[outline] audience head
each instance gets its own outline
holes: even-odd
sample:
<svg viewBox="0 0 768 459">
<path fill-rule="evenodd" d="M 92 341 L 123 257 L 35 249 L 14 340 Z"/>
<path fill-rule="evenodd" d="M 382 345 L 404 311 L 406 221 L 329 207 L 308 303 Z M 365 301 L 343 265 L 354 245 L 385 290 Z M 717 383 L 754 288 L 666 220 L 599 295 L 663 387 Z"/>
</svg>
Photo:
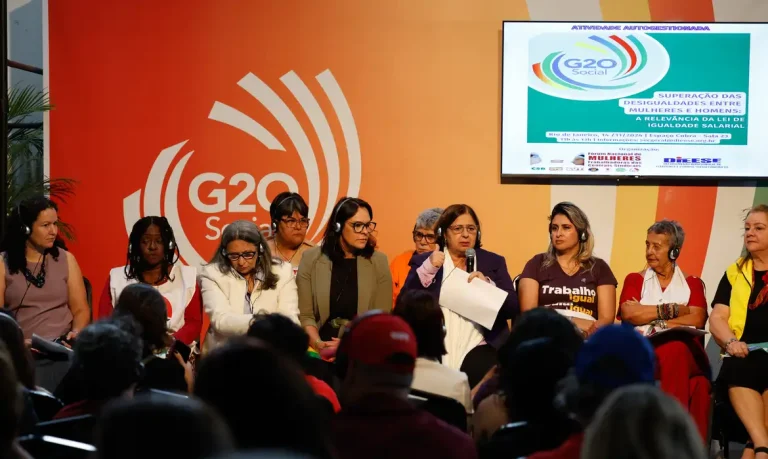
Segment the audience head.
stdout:
<svg viewBox="0 0 768 459">
<path fill-rule="evenodd" d="M 587 215 L 575 204 L 568 202 L 561 202 L 554 207 L 549 218 L 549 226 L 550 242 L 547 260 L 551 265 L 558 254 L 567 253 L 575 250 L 575 259 L 584 266 L 591 264 L 594 246 L 594 238 Z"/>
<path fill-rule="evenodd" d="M 655 384 L 655 353 L 649 342 L 629 325 L 609 325 L 601 328 L 585 342 L 576 357 L 573 374 L 565 379 L 559 402 L 583 424 L 588 424 L 598 407 L 609 394 L 617 388 L 633 384 Z"/>
<path fill-rule="evenodd" d="M 275 448 L 284 448 L 313 455 L 319 458 L 328 458 L 327 433 L 319 398 L 315 396 L 298 367 L 262 342 L 253 338 L 233 339 L 210 352 L 199 364 L 193 393 L 218 411 L 229 426 L 238 449 Z M 241 388 L 233 388 L 233 384 L 240 384 Z"/>
<path fill-rule="evenodd" d="M 262 313 L 255 315 L 248 329 L 247 336 L 258 339 L 268 344 L 281 353 L 290 358 L 297 364 L 302 364 L 307 354 L 309 343 L 309 338 L 303 328 L 284 315 L 277 313 L 266 314 Z"/>
<path fill-rule="evenodd" d="M 760 204 L 750 209 L 747 214 L 744 221 L 744 243 L 748 258 L 751 258 L 752 254 L 757 253 L 763 253 L 768 251 L 768 205 L 764 204 Z"/>
<path fill-rule="evenodd" d="M 120 396 L 133 388 L 140 380 L 143 372 L 142 357 L 142 342 L 129 328 L 133 325 L 130 318 L 100 320 L 84 328 L 79 334 L 74 346 L 72 366 L 81 380 L 81 386 L 86 399 L 91 400 L 105 400 Z"/>
<path fill-rule="evenodd" d="M 125 273 L 127 278 L 143 281 L 143 275 L 145 271 L 161 266 L 161 280 L 168 279 L 170 268 L 179 259 L 179 253 L 173 230 L 166 217 L 154 216 L 148 216 L 140 219 L 134 224 L 129 237 Z"/>
<path fill-rule="evenodd" d="M 226 226 L 222 234 L 219 246 L 210 263 L 218 268 L 221 272 L 226 274 L 235 272 L 242 276 L 257 274 L 264 276 L 262 289 L 267 290 L 275 288 L 279 277 L 271 271 L 273 262 L 270 250 L 262 234 L 254 222 L 243 220 L 238 220 Z"/>
<path fill-rule="evenodd" d="M 353 403 L 359 398 L 372 393 L 382 392 L 406 396 L 411 386 L 417 353 L 417 343 L 413 332 L 408 324 L 399 317 L 375 310 L 359 316 L 347 325 L 336 355 L 336 364 L 342 384 L 340 396 L 342 405 Z"/>
<path fill-rule="evenodd" d="M 11 448 L 18 433 L 18 426 L 22 416 L 23 406 L 21 392 L 12 361 L 4 344 L 0 341 L 0 427 L 0 457 L 4 457 Z"/>
<path fill-rule="evenodd" d="M 645 255 L 648 266 L 655 271 L 659 272 L 667 267 L 677 259 L 683 246 L 685 237 L 685 233 L 681 225 L 676 221 L 664 219 L 655 223 L 648 228 L 646 242 L 645 241 L 646 248 Z"/>
<path fill-rule="evenodd" d="M 436 223 L 437 244 L 442 244 L 450 250 L 458 254 L 463 254 L 469 248 L 477 249 L 481 247 L 481 228 L 479 219 L 473 209 L 469 206 L 465 204 L 454 204 L 449 206 L 444 210 Z"/>
<path fill-rule="evenodd" d="M 16 320 L 10 314 L 0 311 L 0 341 L 5 345 L 14 367 L 19 383 L 29 390 L 35 389 L 35 373 L 32 356 L 26 346 L 24 340 L 23 332 Z"/>
<path fill-rule="evenodd" d="M 44 196 L 40 195 L 26 199 L 13 209 L 8 217 L 7 228 L 0 248 L 1 252 L 6 252 L 6 261 L 10 274 L 15 274 L 27 267 L 26 250 L 28 246 L 40 252 L 51 253 L 54 257 L 58 257 L 59 251 L 56 243 L 58 232 L 58 207 L 54 202 Z"/>
<path fill-rule="evenodd" d="M 564 351 L 573 361 L 584 342 L 584 341 L 570 321 L 565 317 L 550 308 L 536 308 L 522 314 L 516 321 L 507 340 L 499 350 L 499 360 L 501 364 L 501 371 L 504 372 L 504 362 L 509 362 L 518 346 L 524 342 L 539 338 L 549 338 L 555 346 Z M 514 376 L 513 372 L 510 376 Z"/>
<path fill-rule="evenodd" d="M 440 360 L 447 352 L 444 342 L 446 331 L 443 312 L 432 295 L 425 290 L 403 290 L 398 297 L 393 311 L 393 315 L 400 317 L 411 327 L 415 336 L 418 350 L 418 356 L 430 359 Z"/>
<path fill-rule="evenodd" d="M 436 250 L 436 239 L 437 237 L 435 232 L 436 224 L 443 211 L 443 208 L 430 208 L 422 212 L 417 218 L 412 232 L 415 245 L 415 252 L 420 253 L 430 252 Z"/>
<path fill-rule="evenodd" d="M 96 442 L 99 458 L 110 459 L 131 459 L 141 457 L 176 457 L 188 459 L 202 459 L 234 449 L 229 431 L 224 422 L 213 410 L 197 400 L 179 396 L 158 397 L 153 395 L 140 395 L 133 399 L 120 399 L 109 404 L 102 413 L 96 435 Z"/>
<path fill-rule="evenodd" d="M 168 318 L 166 300 L 155 288 L 145 284 L 132 284 L 123 289 L 114 308 L 114 317 L 131 316 L 141 328 L 141 338 L 143 342 L 145 356 L 150 354 L 154 351 L 163 349 L 171 344 L 172 340 L 167 327 Z"/>
<path fill-rule="evenodd" d="M 302 197 L 297 193 L 286 191 L 277 195 L 272 202 L 269 209 L 271 221 L 271 227 L 274 237 L 290 247 L 296 247 L 304 242 L 310 222 L 308 215 L 308 206 Z"/>
<path fill-rule="evenodd" d="M 647 385 L 631 385 L 615 390 L 599 408 L 592 422 L 586 431 L 581 457 L 587 459 L 617 458 L 636 459 L 705 459 L 707 455 L 700 436 L 692 419 L 679 402 L 653 386 Z"/>
<path fill-rule="evenodd" d="M 371 235 L 376 227 L 376 223 L 372 221 L 373 215 L 372 207 L 365 201 L 359 198 L 345 197 L 338 201 L 331 215 L 330 220 L 326 228 L 322 246 L 323 253 L 333 260 L 338 260 L 344 258 L 345 254 L 351 254 L 370 258 L 374 251 L 374 245 L 370 243 Z"/>
</svg>

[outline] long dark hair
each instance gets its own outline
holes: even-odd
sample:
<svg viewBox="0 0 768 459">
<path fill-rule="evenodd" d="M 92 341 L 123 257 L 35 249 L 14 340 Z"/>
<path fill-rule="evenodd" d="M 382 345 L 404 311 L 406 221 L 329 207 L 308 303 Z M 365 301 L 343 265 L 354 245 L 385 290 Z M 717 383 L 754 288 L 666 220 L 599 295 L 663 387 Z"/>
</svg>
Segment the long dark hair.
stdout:
<svg viewBox="0 0 768 459">
<path fill-rule="evenodd" d="M 166 280 L 174 280 L 169 277 L 170 268 L 179 260 L 179 254 L 173 230 L 168 221 L 165 217 L 153 216 L 148 216 L 138 220 L 133 226 L 129 238 L 129 242 L 127 252 L 127 260 L 125 268 L 125 275 L 127 279 L 136 279 L 143 283 L 143 274 L 147 267 L 143 259 L 141 252 L 141 239 L 150 226 L 154 224 L 159 228 L 163 244 L 164 252 L 164 257 L 162 261 L 161 277 L 159 283 Z"/>
<path fill-rule="evenodd" d="M 347 221 L 355 215 L 359 208 L 364 208 L 368 211 L 371 218 L 373 218 L 373 213 L 372 208 L 368 202 L 359 198 L 347 197 L 343 197 L 337 203 L 326 227 L 321 250 L 327 256 L 333 261 L 337 261 L 344 258 L 344 253 L 340 244 L 341 242 L 343 227 Z M 355 251 L 355 255 L 370 259 L 374 252 L 374 247 L 369 244 L 362 250 Z"/>
<path fill-rule="evenodd" d="M 441 359 L 447 352 L 445 345 L 445 334 L 444 315 L 433 295 L 422 289 L 402 290 L 398 296 L 392 314 L 401 317 L 410 325 L 416 338 L 418 350 L 418 356 L 434 359 Z"/>
<path fill-rule="evenodd" d="M 29 236 L 26 232 L 26 228 L 31 230 L 40 213 L 48 209 L 58 210 L 56 203 L 44 196 L 40 195 L 23 200 L 9 215 L 6 233 L 0 246 L 0 251 L 7 253 L 5 258 L 10 274 L 15 274 L 26 268 L 26 242 Z M 53 247 L 46 249 L 44 254 L 51 254 L 54 260 L 58 260 L 59 252 L 59 244 L 55 243 Z"/>
<path fill-rule="evenodd" d="M 169 345 L 171 340 L 168 335 L 167 322 L 167 308 L 163 296 L 154 288 L 145 284 L 133 284 L 128 286 L 121 292 L 114 309 L 114 317 L 119 318 L 126 316 L 132 317 L 141 328 L 141 338 L 143 342 L 143 355 L 146 356 L 157 350 L 161 350 Z"/>
<path fill-rule="evenodd" d="M 290 217 L 294 212 L 298 212 L 302 217 L 307 218 L 308 216 L 308 206 L 302 196 L 297 193 L 286 191 L 277 195 L 273 200 L 269 208 L 271 223 L 277 225 L 283 217 Z"/>
<path fill-rule="evenodd" d="M 478 231 L 474 248 L 477 249 L 482 247 L 481 238 L 481 226 L 479 218 L 473 208 L 465 204 L 454 204 L 449 206 L 444 210 L 435 224 L 435 232 L 436 230 L 438 244 L 445 247 L 446 233 L 453 222 L 461 215 L 469 214 L 472 218 L 477 226 Z"/>
</svg>

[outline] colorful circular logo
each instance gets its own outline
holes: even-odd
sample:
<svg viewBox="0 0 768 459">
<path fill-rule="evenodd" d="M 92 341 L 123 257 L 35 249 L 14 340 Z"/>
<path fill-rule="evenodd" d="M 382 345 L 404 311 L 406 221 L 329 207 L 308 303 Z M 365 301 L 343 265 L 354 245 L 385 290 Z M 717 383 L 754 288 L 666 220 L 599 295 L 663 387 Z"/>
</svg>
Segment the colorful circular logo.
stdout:
<svg viewBox="0 0 768 459">
<path fill-rule="evenodd" d="M 645 34 L 609 35 L 587 34 L 558 34 L 541 34 L 530 41 L 529 48 L 530 70 L 529 84 L 532 88 L 551 96 L 568 99 L 591 101 L 618 99 L 641 92 L 657 84 L 668 72 L 670 60 L 666 49 L 655 39 Z"/>
</svg>

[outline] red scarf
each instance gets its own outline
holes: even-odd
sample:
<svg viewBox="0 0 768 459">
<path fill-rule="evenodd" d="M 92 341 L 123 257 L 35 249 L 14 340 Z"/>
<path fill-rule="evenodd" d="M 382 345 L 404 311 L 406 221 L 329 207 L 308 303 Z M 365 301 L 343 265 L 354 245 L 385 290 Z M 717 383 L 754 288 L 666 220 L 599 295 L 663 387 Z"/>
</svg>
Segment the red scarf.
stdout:
<svg viewBox="0 0 768 459">
<path fill-rule="evenodd" d="M 754 302 L 748 305 L 749 309 L 754 309 L 763 304 L 768 300 L 768 272 L 766 272 L 762 278 L 764 285 L 758 294 Z M 753 270 L 753 282 L 755 276 Z"/>
</svg>

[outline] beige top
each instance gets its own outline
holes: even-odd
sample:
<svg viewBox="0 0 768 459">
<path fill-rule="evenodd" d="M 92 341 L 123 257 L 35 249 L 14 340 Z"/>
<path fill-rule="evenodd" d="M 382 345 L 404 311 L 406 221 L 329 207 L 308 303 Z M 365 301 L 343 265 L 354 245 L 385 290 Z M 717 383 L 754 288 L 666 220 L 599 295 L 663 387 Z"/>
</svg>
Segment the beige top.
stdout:
<svg viewBox="0 0 768 459">
<path fill-rule="evenodd" d="M 274 238 L 267 239 L 267 244 L 270 250 L 271 254 L 273 258 L 277 258 L 283 261 L 288 262 L 293 266 L 294 270 L 294 275 L 298 268 L 303 255 L 306 251 L 315 245 L 311 242 L 306 240 L 301 244 L 296 252 L 292 257 L 288 258 L 284 257 L 282 253 L 277 249 Z"/>
</svg>

